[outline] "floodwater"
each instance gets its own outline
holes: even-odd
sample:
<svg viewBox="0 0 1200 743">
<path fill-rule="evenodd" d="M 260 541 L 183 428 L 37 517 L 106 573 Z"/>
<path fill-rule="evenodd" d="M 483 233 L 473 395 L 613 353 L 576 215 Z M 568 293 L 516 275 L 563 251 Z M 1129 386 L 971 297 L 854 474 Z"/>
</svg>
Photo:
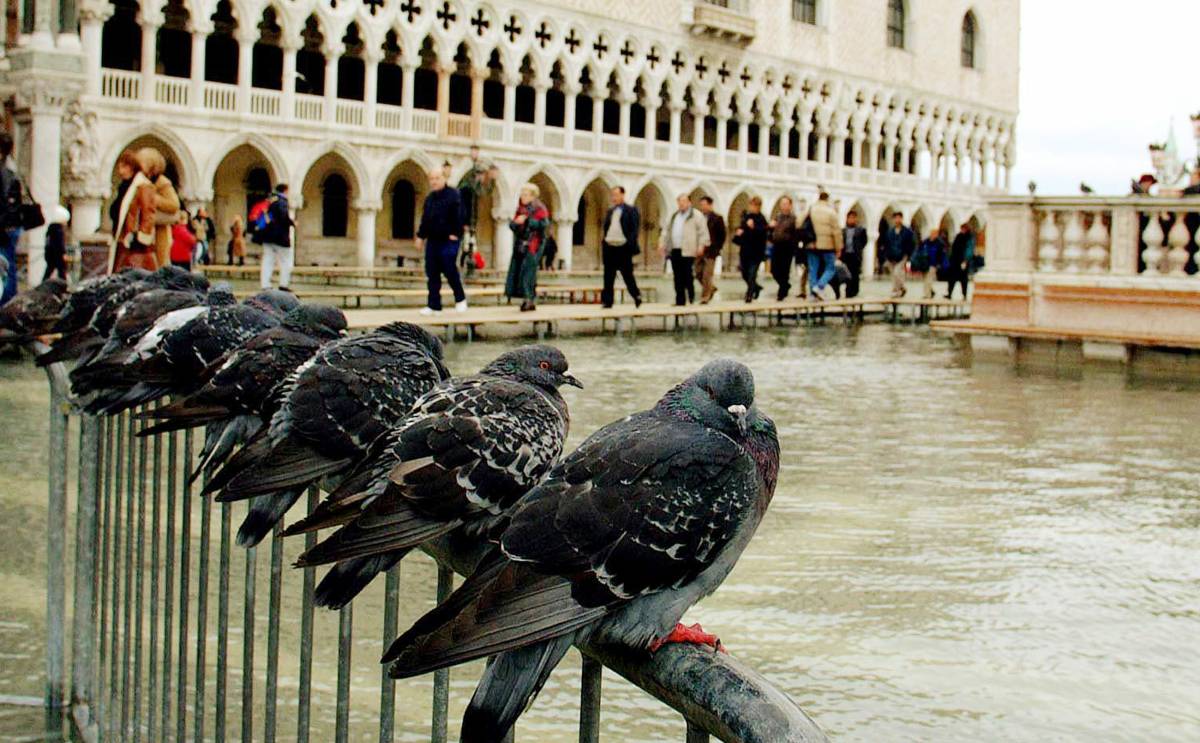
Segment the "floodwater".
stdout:
<svg viewBox="0 0 1200 743">
<path fill-rule="evenodd" d="M 650 405 L 667 386 L 714 356 L 733 355 L 751 366 L 757 376 L 759 405 L 778 422 L 784 457 L 779 489 L 761 530 L 723 588 L 688 615 L 722 637 L 729 650 L 788 692 L 838 741 L 1200 740 L 1200 387 L 1134 382 L 1102 371 L 1069 378 L 971 361 L 924 329 L 831 326 L 808 329 L 559 339 L 586 391 L 566 391 L 573 418 L 572 443 L 619 416 Z M 42 693 L 46 384 L 29 365 L 0 365 L 0 405 L 7 434 L 0 473 L 0 695 Z M 356 603 L 351 740 L 377 740 L 380 587 L 373 587 Z M 683 740 L 679 717 L 640 691 L 605 673 L 602 740 Z M 555 742 L 576 740 L 579 677 L 573 653 L 518 726 L 518 740 Z M 336 617 L 318 616 L 314 690 L 314 740 L 332 739 Z M 298 612 L 295 571 L 286 576 L 281 667 L 280 739 L 294 734 Z M 397 740 L 428 741 L 430 681 L 423 679 L 398 684 Z M 416 556 L 402 567 L 401 624 L 430 605 L 434 572 L 428 559 Z M 469 373 L 501 350 L 501 343 L 454 344 L 447 352 L 452 369 Z M 451 736 L 479 669 L 473 666 L 452 673 Z M 230 653 L 230 736 L 239 738 L 240 650 Z M 240 597 L 235 590 L 229 633 L 236 649 L 243 633 Z M 265 615 L 266 551 L 259 555 L 259 615 Z M 264 663 L 265 621 L 257 621 L 256 666 Z M 256 689 L 256 735 L 261 735 L 262 685 Z M 245 562 L 235 552 L 231 571 L 238 587 Z"/>
</svg>

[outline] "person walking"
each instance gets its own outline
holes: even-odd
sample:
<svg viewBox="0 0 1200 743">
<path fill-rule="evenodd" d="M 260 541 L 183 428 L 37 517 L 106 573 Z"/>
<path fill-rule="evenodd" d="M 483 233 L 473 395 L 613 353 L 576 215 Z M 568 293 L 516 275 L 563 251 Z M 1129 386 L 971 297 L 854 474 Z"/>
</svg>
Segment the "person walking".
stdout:
<svg viewBox="0 0 1200 743">
<path fill-rule="evenodd" d="M 910 258 L 910 268 L 913 273 L 922 275 L 923 298 L 930 299 L 936 296 L 933 286 L 936 276 L 936 270 L 945 255 L 944 247 L 939 230 L 933 229 L 927 239 L 922 242 L 918 250 Z"/>
<path fill-rule="evenodd" d="M 791 196 L 782 196 L 779 202 L 779 214 L 769 222 L 773 247 L 771 259 L 771 273 L 777 284 L 777 302 L 787 299 L 791 287 L 790 280 L 793 262 L 799 246 L 799 230 Z"/>
<path fill-rule="evenodd" d="M 235 215 L 230 225 L 230 233 L 231 235 L 228 246 L 228 264 L 232 266 L 236 260 L 238 266 L 244 266 L 246 249 L 245 240 L 245 228 L 243 218 L 239 215 Z"/>
<path fill-rule="evenodd" d="M 156 214 L 157 192 L 155 185 L 145 174 L 143 159 L 136 153 L 127 150 L 120 155 L 116 166 L 118 177 L 123 181 L 128 181 L 128 186 L 118 192 L 120 200 L 116 208 L 117 217 L 113 228 L 114 234 L 109 254 L 108 269 L 109 274 L 134 267 L 152 271 L 158 268 L 156 244 Z"/>
<path fill-rule="evenodd" d="M 164 266 L 169 263 L 172 240 L 172 232 L 181 204 L 178 194 L 173 183 L 165 174 L 167 163 L 161 152 L 154 147 L 144 147 L 137 151 L 137 157 L 142 164 L 143 172 L 153 185 L 155 190 L 155 236 L 154 243 L 157 265 Z"/>
<path fill-rule="evenodd" d="M 881 235 L 882 252 L 885 263 L 885 271 L 891 274 L 892 280 L 891 296 L 896 299 L 906 295 L 905 277 L 906 264 L 916 250 L 916 239 L 912 229 L 903 224 L 903 212 L 897 211 L 892 214 L 892 226 Z"/>
<path fill-rule="evenodd" d="M 216 247 L 215 242 L 217 234 L 215 222 L 204 207 L 200 207 L 197 211 L 196 218 L 197 226 L 196 237 L 204 245 L 196 262 L 207 265 L 213 262 Z"/>
<path fill-rule="evenodd" d="M 961 283 L 963 300 L 967 300 L 970 267 L 974 259 L 975 238 L 969 223 L 964 223 L 955 237 L 949 252 L 947 274 L 948 289 L 945 299 L 952 299 L 955 285 Z"/>
<path fill-rule="evenodd" d="M 170 254 L 171 264 L 185 270 L 191 270 L 193 255 L 198 239 L 189 227 L 189 218 L 186 210 L 179 210 L 176 223 L 172 228 L 172 235 L 173 239 Z"/>
<path fill-rule="evenodd" d="M 799 226 L 797 232 L 797 249 L 795 255 L 795 261 L 798 267 L 799 289 L 797 296 L 804 298 L 808 296 L 809 278 L 808 257 L 814 248 L 816 239 L 811 216 L 811 208 L 802 200 L 796 213 L 803 213 L 803 218 L 799 220 Z"/>
<path fill-rule="evenodd" d="M 545 246 L 542 253 L 541 267 L 546 270 L 554 270 L 558 249 L 557 241 L 547 228 L 545 239 Z"/>
<path fill-rule="evenodd" d="M 422 215 L 417 234 L 418 247 L 423 247 L 428 289 L 427 306 L 420 311 L 423 316 L 441 312 L 442 308 L 440 293 L 442 275 L 446 277 L 454 296 L 456 312 L 465 312 L 468 307 L 465 293 L 457 266 L 457 259 L 463 230 L 460 195 L 456 189 L 447 187 L 446 172 L 441 168 L 433 168 L 428 173 L 430 191 L 425 198 Z"/>
<path fill-rule="evenodd" d="M 810 284 L 810 299 L 814 301 L 829 299 L 833 291 L 825 292 L 836 275 L 836 261 L 842 250 L 843 244 L 842 234 L 837 214 L 830 203 L 830 198 L 827 192 L 821 191 L 809 214 L 815 238 L 813 246 L 808 255 L 808 276 Z"/>
<path fill-rule="evenodd" d="M 66 235 L 65 222 L 56 220 L 47 225 L 46 229 L 44 255 L 46 266 L 42 278 L 43 282 L 57 274 L 62 280 L 67 281 L 67 268 L 65 259 L 66 253 Z"/>
<path fill-rule="evenodd" d="M 701 285 L 701 304 L 707 304 L 712 300 L 717 290 L 714 279 L 716 264 L 726 241 L 726 226 L 723 217 L 714 211 L 712 197 L 705 195 L 700 198 L 699 203 L 700 212 L 705 216 L 709 237 L 708 243 L 697 251 L 694 267 L 695 276 Z"/>
<path fill-rule="evenodd" d="M 843 231 L 843 245 L 841 260 L 847 270 L 847 275 L 844 286 L 846 298 L 853 298 L 858 296 L 860 289 L 860 280 L 863 258 L 868 239 L 865 228 L 859 225 L 858 213 L 852 209 L 846 216 L 846 226 Z"/>
<path fill-rule="evenodd" d="M 509 298 L 520 297 L 524 300 L 519 308 L 522 312 L 536 310 L 537 274 L 545 245 L 550 216 L 548 209 L 539 199 L 540 191 L 536 184 L 526 183 L 521 188 L 516 212 L 509 225 L 514 234 L 514 242 L 511 260 L 507 275 L 505 293 Z"/>
<path fill-rule="evenodd" d="M 604 309 L 613 307 L 615 277 L 619 273 L 622 277 L 628 292 L 638 307 L 642 301 L 633 269 L 633 258 L 640 253 L 638 234 L 640 226 L 640 214 L 636 207 L 625 203 L 625 188 L 618 185 L 610 190 L 610 206 L 605 215 L 602 225 L 602 249 L 603 279 L 602 302 Z"/>
<path fill-rule="evenodd" d="M 260 277 L 260 286 L 264 289 L 272 288 L 271 280 L 275 267 L 279 268 L 279 287 L 285 290 L 289 288 L 294 259 L 291 234 L 294 223 L 291 217 L 288 202 L 288 184 L 279 183 L 269 198 L 262 226 L 253 233 L 252 240 L 263 247 Z"/>
<path fill-rule="evenodd" d="M 763 200 L 758 196 L 752 196 L 739 221 L 734 240 L 739 247 L 739 265 L 746 287 L 745 302 L 750 303 L 757 299 L 763 288 L 757 283 L 757 274 L 765 255 L 768 227 L 767 221 L 761 212 Z"/>
<path fill-rule="evenodd" d="M 5 266 L 3 281 L 3 288 L 0 292 L 0 305 L 6 304 L 16 295 L 18 283 L 17 272 L 16 249 L 22 233 L 21 207 L 22 203 L 22 185 L 20 179 L 8 165 L 14 146 L 13 138 L 6 132 L 0 132 L 0 257 L 4 258 Z"/>
<path fill-rule="evenodd" d="M 668 223 L 660 233 L 660 252 L 669 259 L 673 273 L 675 293 L 675 306 L 681 306 L 695 302 L 695 285 L 694 280 L 696 255 L 706 247 L 710 240 L 707 221 L 702 213 L 693 208 L 689 194 L 680 194 L 677 198 L 677 211 L 673 213 Z"/>
</svg>

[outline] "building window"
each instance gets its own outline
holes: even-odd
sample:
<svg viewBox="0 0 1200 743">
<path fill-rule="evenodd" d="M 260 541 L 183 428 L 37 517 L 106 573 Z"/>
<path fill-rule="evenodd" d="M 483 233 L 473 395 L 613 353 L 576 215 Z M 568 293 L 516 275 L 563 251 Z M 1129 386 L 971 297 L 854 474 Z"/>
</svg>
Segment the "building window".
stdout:
<svg viewBox="0 0 1200 743">
<path fill-rule="evenodd" d="M 904 0 L 889 0 L 888 11 L 888 21 L 887 30 L 889 47 L 900 49 L 906 48 L 905 30 L 906 26 L 906 13 Z"/>
<path fill-rule="evenodd" d="M 793 20 L 812 25 L 816 25 L 817 21 L 817 0 L 793 0 L 792 5 L 792 14 Z"/>
<path fill-rule="evenodd" d="M 976 22 L 973 12 L 968 12 L 964 17 L 962 27 L 961 52 L 961 63 L 964 68 L 974 69 L 976 65 Z"/>
<path fill-rule="evenodd" d="M 393 187 L 391 198 L 392 215 L 391 224 L 391 238 L 396 239 L 412 239 L 414 235 L 416 196 L 415 188 L 411 182 L 402 179 L 397 181 Z"/>
<path fill-rule="evenodd" d="M 322 237 L 346 237 L 348 224 L 349 191 L 347 182 L 341 175 L 334 173 L 327 177 L 322 186 Z"/>
</svg>

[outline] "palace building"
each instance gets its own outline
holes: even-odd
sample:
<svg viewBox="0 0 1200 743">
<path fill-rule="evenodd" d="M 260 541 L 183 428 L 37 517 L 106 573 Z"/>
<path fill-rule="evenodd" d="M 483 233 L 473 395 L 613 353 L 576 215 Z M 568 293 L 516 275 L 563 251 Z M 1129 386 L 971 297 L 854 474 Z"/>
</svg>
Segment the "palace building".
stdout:
<svg viewBox="0 0 1200 743">
<path fill-rule="evenodd" d="M 971 220 L 984 227 L 986 197 L 1006 191 L 1014 161 L 1018 89 L 1019 0 L 662 0 L 650 3 L 561 0 L 527 3 L 456 0 L 15 0 L 10 3 L 0 77 L 17 146 L 17 166 L 40 202 L 69 205 L 76 236 L 107 229 L 116 159 L 123 149 L 149 144 L 162 150 L 185 204 L 208 206 L 220 229 L 216 252 L 223 257 L 229 222 L 278 182 L 289 182 L 296 216 L 296 264 L 374 265 L 414 255 L 413 236 L 430 168 L 451 162 L 454 182 L 465 171 L 473 142 L 498 169 L 498 181 L 481 206 L 478 243 L 492 265 L 505 265 L 511 246 L 510 219 L 521 183 L 536 182 L 554 218 L 560 257 L 567 267 L 590 268 L 599 264 L 600 223 L 611 186 L 622 185 L 643 213 L 644 244 L 652 244 L 678 193 L 709 193 L 722 213 L 737 218 L 750 194 L 762 195 L 768 211 L 783 194 L 811 201 L 819 185 L 829 190 L 843 212 L 856 208 L 871 231 L 896 208 L 922 232 Z"/>
</svg>

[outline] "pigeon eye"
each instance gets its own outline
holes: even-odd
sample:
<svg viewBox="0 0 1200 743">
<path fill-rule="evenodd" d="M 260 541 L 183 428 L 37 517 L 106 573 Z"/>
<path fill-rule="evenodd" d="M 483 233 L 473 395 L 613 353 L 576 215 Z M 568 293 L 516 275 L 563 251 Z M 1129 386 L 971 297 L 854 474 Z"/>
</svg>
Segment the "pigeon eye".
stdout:
<svg viewBox="0 0 1200 743">
<path fill-rule="evenodd" d="M 547 361 L 542 361 L 539 363 L 539 367 L 543 370 L 549 370 L 550 368 L 550 363 Z"/>
</svg>

